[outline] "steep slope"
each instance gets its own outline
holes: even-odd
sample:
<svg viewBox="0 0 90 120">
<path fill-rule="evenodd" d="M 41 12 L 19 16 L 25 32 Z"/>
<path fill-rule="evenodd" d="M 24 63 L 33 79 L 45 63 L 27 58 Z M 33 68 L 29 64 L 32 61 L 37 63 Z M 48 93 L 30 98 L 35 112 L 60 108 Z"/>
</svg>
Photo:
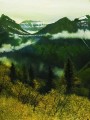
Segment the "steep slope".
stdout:
<svg viewBox="0 0 90 120">
<path fill-rule="evenodd" d="M 9 42 L 9 36 L 8 32 L 6 32 L 0 25 L 0 47 L 3 43 L 7 43 L 8 40 Z"/>
<path fill-rule="evenodd" d="M 83 16 L 79 18 L 76 18 L 76 19 L 72 21 L 70 20 L 66 17 L 63 18 L 54 23 L 48 25 L 37 33 L 40 34 L 44 34 L 48 33 L 53 34 L 59 33 L 63 31 L 66 31 L 70 33 L 77 32 L 79 28 L 80 29 L 85 31 L 86 30 L 90 30 L 90 16 L 88 15 L 84 16 Z"/>
<path fill-rule="evenodd" d="M 79 78 L 82 80 L 83 86 L 90 89 L 90 60 L 80 71 L 78 74 Z"/>
<path fill-rule="evenodd" d="M 19 24 L 18 24 L 13 20 L 7 16 L 6 17 L 3 13 L 2 16 L 0 18 L 0 27 L 5 31 L 9 33 L 18 34 L 29 34 L 27 32 L 23 30 Z"/>
<path fill-rule="evenodd" d="M 77 19 L 73 20 L 77 22 L 77 25 L 78 29 L 81 29 L 85 31 L 86 30 L 90 30 L 90 16 L 88 15 L 84 16 L 83 16 L 79 18 L 75 18 Z"/>
<path fill-rule="evenodd" d="M 89 67 L 90 69 L 90 60 L 80 71 L 80 73 L 88 69 Z"/>
<path fill-rule="evenodd" d="M 72 32 L 76 32 L 77 30 L 77 26 L 76 21 L 72 21 L 70 20 L 66 17 L 63 18 L 54 23 L 48 25 L 37 33 L 40 34 L 38 33 L 42 34 L 49 33 L 53 34 L 58 33 L 64 31 Z"/>
<path fill-rule="evenodd" d="M 38 41 L 34 44 L 30 44 L 30 41 L 29 44 L 25 44 L 27 43 L 21 45 L 21 46 L 14 47 L 11 51 L 5 51 L 1 53 L 0 54 L 1 58 L 2 57 L 6 56 L 11 58 L 16 57 L 14 58 L 20 60 L 18 61 L 22 61 L 26 62 L 27 59 L 30 63 L 30 59 L 31 61 L 36 63 L 38 58 L 38 62 L 43 62 L 47 64 L 60 66 L 62 69 L 64 65 L 64 61 L 65 62 L 67 57 L 70 57 L 74 63 L 76 68 L 79 69 L 80 69 L 90 61 L 90 52 L 80 39 L 65 39 L 51 40 L 43 38 L 40 38 L 42 39 Z M 90 42 L 88 39 L 88 44 L 90 44 Z"/>
</svg>

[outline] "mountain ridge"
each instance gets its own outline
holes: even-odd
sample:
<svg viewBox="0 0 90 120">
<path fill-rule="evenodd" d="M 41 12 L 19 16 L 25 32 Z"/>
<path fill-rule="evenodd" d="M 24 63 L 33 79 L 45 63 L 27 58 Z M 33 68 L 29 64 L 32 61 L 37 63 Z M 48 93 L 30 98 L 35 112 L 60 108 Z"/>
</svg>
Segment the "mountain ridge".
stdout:
<svg viewBox="0 0 90 120">
<path fill-rule="evenodd" d="M 86 15 L 86 18 L 81 18 L 83 19 L 77 18 L 73 20 L 68 19 L 70 18 L 64 17 L 62 18 L 55 22 L 56 23 L 49 24 L 44 28 L 37 33 L 38 34 L 46 34 L 47 33 L 54 34 L 64 31 L 66 31 L 70 33 L 74 33 L 78 31 L 78 29 L 85 30 L 90 30 L 90 16 L 88 15 Z"/>
<path fill-rule="evenodd" d="M 18 34 L 28 34 L 28 32 L 24 31 L 19 24 L 18 24 L 13 20 L 9 17 L 3 14 L 2 14 L 0 18 L 0 27 L 5 31 L 9 33 Z"/>
<path fill-rule="evenodd" d="M 22 22 L 21 21 L 20 25 L 24 30 L 30 33 L 32 33 L 32 34 L 37 32 L 44 28 L 46 25 L 44 22 L 40 21 L 26 20 Z"/>
<path fill-rule="evenodd" d="M 78 31 L 78 29 L 85 30 L 90 30 L 90 16 L 88 15 L 84 16 L 86 17 L 77 18 L 73 20 L 68 19 L 70 18 L 64 17 L 62 18 L 53 23 L 49 24 L 44 27 L 43 25 L 45 24 L 41 23 L 43 22 L 37 21 L 40 22 L 36 25 L 35 21 L 30 20 L 26 20 L 24 21 L 20 24 L 18 24 L 13 20 L 7 16 L 3 14 L 2 14 L 0 18 L 0 29 L 1 27 L 4 31 L 13 33 L 14 34 L 20 34 L 24 35 L 22 34 L 26 35 L 31 33 L 29 33 L 24 29 L 23 28 L 21 25 L 21 24 L 25 24 L 24 23 L 28 25 L 25 27 L 31 28 L 29 27 L 34 26 L 30 29 L 33 30 L 35 30 L 35 32 L 37 27 L 38 32 L 34 34 L 45 34 L 47 33 L 54 34 L 64 31 L 66 31 L 70 33 L 74 33 Z M 39 27 L 38 25 L 39 24 Z"/>
</svg>

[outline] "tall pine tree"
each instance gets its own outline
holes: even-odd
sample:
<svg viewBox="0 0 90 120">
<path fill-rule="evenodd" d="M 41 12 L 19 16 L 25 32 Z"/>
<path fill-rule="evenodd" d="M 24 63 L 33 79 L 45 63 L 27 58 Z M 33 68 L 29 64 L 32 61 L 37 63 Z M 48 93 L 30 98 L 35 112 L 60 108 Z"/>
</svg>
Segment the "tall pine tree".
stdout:
<svg viewBox="0 0 90 120">
<path fill-rule="evenodd" d="M 51 66 L 49 66 L 48 69 L 48 76 L 46 84 L 46 92 L 48 92 L 54 87 L 53 80 L 54 76 Z"/>
<path fill-rule="evenodd" d="M 69 93 L 73 93 L 73 89 L 74 77 L 74 67 L 72 62 L 70 58 L 68 58 L 65 65 L 65 71 L 64 69 L 65 74 L 64 72 L 65 76 L 66 84 L 67 85 L 66 88 L 66 93 L 71 94 Z"/>
<path fill-rule="evenodd" d="M 12 62 L 10 69 L 10 77 L 12 82 L 15 82 L 16 78 L 16 73 L 15 66 Z"/>
<path fill-rule="evenodd" d="M 28 70 L 25 64 L 22 68 L 23 74 L 22 78 L 24 79 L 22 79 L 23 83 L 28 83 Z"/>
<path fill-rule="evenodd" d="M 28 73 L 29 73 L 29 83 L 33 88 L 34 86 L 34 82 L 35 76 L 34 71 L 32 65 L 30 65 Z"/>
</svg>

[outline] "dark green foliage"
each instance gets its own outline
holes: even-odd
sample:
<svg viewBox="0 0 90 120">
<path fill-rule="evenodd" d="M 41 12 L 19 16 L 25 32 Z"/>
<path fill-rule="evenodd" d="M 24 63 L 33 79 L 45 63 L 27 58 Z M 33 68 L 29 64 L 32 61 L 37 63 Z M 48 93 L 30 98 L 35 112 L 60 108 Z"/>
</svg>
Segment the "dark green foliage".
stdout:
<svg viewBox="0 0 90 120">
<path fill-rule="evenodd" d="M 9 41 L 9 36 L 8 32 L 6 32 L 0 25 L 0 46 L 5 43 L 7 43 L 8 39 Z"/>
<path fill-rule="evenodd" d="M 48 64 L 53 64 L 60 65 L 60 67 L 63 67 L 64 63 L 64 62 L 68 56 L 69 55 L 72 59 L 76 66 L 74 66 L 78 69 L 82 68 L 90 59 L 90 54 L 89 54 L 90 52 L 82 41 L 81 39 L 62 39 L 54 40 L 50 40 L 46 38 L 42 38 L 37 44 L 33 46 L 35 48 L 33 48 L 37 55 L 39 56 L 40 60 L 45 60 L 43 61 L 50 63 Z M 90 45 L 90 41 L 88 39 L 87 41 L 88 45 Z M 81 63 L 82 58 L 83 60 Z"/>
<path fill-rule="evenodd" d="M 78 75 L 80 79 L 81 78 L 83 88 L 87 89 L 89 92 L 88 98 L 89 97 L 90 99 L 90 62 L 89 62 L 79 71 Z"/>
<path fill-rule="evenodd" d="M 12 36 L 14 35 L 10 36 L 9 31 L 8 31 L 5 29 L 3 29 L 5 28 L 0 25 L 0 47 L 4 44 L 10 44 L 14 46 L 19 45 L 19 43 L 18 39 L 14 39 L 14 36 Z"/>
<path fill-rule="evenodd" d="M 90 99 L 90 87 L 89 90 L 89 94 L 88 98 Z"/>
<path fill-rule="evenodd" d="M 33 68 L 33 66 L 31 64 L 28 70 L 29 78 L 29 84 L 33 87 L 34 87 L 34 83 L 35 75 Z"/>
<path fill-rule="evenodd" d="M 0 27 L 1 25 L 3 29 L 4 28 L 5 31 L 18 34 L 29 34 L 27 32 L 23 30 L 19 24 L 18 24 L 13 20 L 7 16 L 3 14 L 2 15 L 0 19 Z"/>
<path fill-rule="evenodd" d="M 77 26 L 75 21 L 72 21 L 70 20 L 66 17 L 63 18 L 54 23 L 48 25 L 37 33 L 41 34 L 44 33 L 42 34 L 49 33 L 53 34 L 58 33 L 64 31 L 72 32 L 76 32 L 77 30 Z"/>
<path fill-rule="evenodd" d="M 53 88 L 54 88 L 53 80 L 54 78 L 54 74 L 52 70 L 52 67 L 50 65 L 48 68 L 48 74 L 46 82 L 46 92 L 48 92 Z"/>
<path fill-rule="evenodd" d="M 22 68 L 22 79 L 23 83 L 28 83 L 28 70 L 25 64 Z"/>
<path fill-rule="evenodd" d="M 16 71 L 15 66 L 12 62 L 10 69 L 10 77 L 12 82 L 15 82 L 16 78 Z"/>
<path fill-rule="evenodd" d="M 67 94 L 72 93 L 73 93 L 73 89 L 74 79 L 74 69 L 72 61 L 71 62 L 70 58 L 68 58 L 65 66 L 65 71 L 64 69 L 65 74 L 66 86 L 67 84 L 66 89 L 66 93 L 69 93 Z"/>
</svg>

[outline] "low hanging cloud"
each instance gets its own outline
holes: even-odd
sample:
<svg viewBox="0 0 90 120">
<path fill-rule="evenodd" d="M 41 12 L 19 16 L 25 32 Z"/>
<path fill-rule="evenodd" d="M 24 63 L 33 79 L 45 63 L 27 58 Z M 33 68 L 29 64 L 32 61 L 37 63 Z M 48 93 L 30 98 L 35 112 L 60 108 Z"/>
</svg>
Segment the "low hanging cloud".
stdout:
<svg viewBox="0 0 90 120">
<path fill-rule="evenodd" d="M 53 34 L 51 38 L 53 41 L 53 39 L 66 38 L 77 38 L 86 39 L 90 39 L 90 31 L 88 30 L 84 31 L 82 30 L 78 30 L 78 32 L 74 33 L 70 33 L 66 31 L 60 32 L 62 33 Z"/>
<path fill-rule="evenodd" d="M 1 48 L 0 49 L 0 53 L 4 52 L 8 52 L 13 51 L 11 50 L 15 47 L 10 45 L 12 44 L 3 44 Z"/>
<path fill-rule="evenodd" d="M 36 42 L 33 42 L 29 40 L 25 43 L 23 43 L 18 46 L 13 46 L 10 44 L 3 44 L 1 48 L 0 49 L 0 53 L 7 52 L 8 52 L 21 49 L 27 46 L 35 43 Z"/>
</svg>

